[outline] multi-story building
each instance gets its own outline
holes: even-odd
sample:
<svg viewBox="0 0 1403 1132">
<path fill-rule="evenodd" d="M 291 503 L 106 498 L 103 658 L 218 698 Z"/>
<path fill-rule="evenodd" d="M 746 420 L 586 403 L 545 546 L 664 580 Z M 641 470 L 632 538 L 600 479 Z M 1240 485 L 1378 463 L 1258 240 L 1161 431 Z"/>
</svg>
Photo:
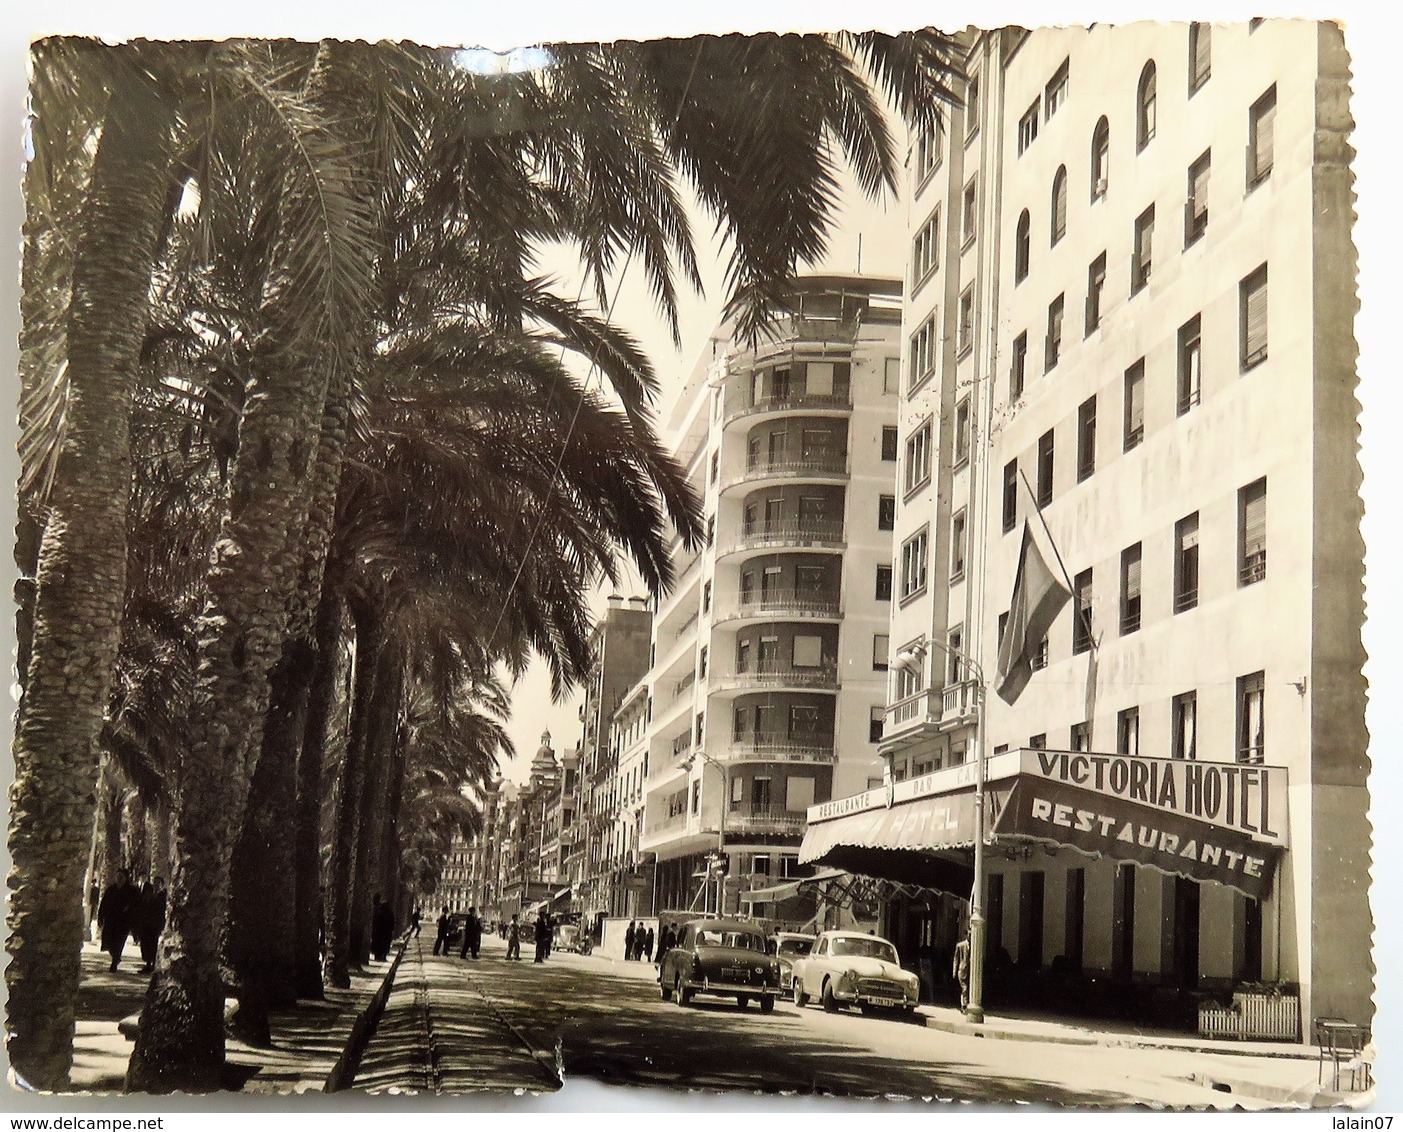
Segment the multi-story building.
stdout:
<svg viewBox="0 0 1403 1132">
<path fill-rule="evenodd" d="M 881 779 L 875 748 L 884 704 L 893 494 L 901 284 L 898 280 L 831 275 L 800 279 L 790 316 L 779 318 L 756 343 L 737 342 L 724 324 L 683 388 L 668 421 L 677 454 L 706 507 L 707 544 L 694 553 L 679 547 L 674 560 L 678 582 L 656 609 L 642 848 L 657 856 L 657 908 L 701 907 L 710 854 L 724 849 L 732 887 L 725 907 L 736 909 L 735 888 L 798 874 L 795 860 L 808 806 Z"/>
<path fill-rule="evenodd" d="M 470 875 L 467 893 L 448 903 L 453 911 L 460 911 L 474 905 L 481 910 L 495 912 L 501 902 L 505 867 L 504 853 L 516 804 L 518 787 L 515 783 L 499 778 L 488 787 L 481 800 L 481 829 L 471 842 Z"/>
<path fill-rule="evenodd" d="M 591 636 L 592 663 L 579 713 L 583 730 L 580 748 L 580 806 L 578 820 L 582 827 L 575 852 L 567 857 L 573 909 L 592 919 L 609 913 L 620 903 L 618 862 L 615 858 L 617 812 L 613 802 L 617 753 L 610 738 L 613 716 L 628 693 L 649 667 L 652 615 L 646 598 L 612 595 Z"/>
<path fill-rule="evenodd" d="M 640 680 L 626 696 L 614 714 L 611 737 L 615 766 L 611 799 L 615 820 L 609 851 L 609 862 L 613 881 L 613 902 L 608 910 L 613 917 L 653 915 L 652 891 L 654 876 L 654 857 L 640 850 L 644 819 L 645 787 L 649 771 L 649 744 L 648 727 L 651 710 L 650 690 L 646 680 Z"/>
<path fill-rule="evenodd" d="M 1239 25 L 1144 24 L 987 33 L 972 43 L 967 107 L 950 113 L 947 130 L 913 145 L 910 168 L 912 262 L 900 428 L 902 501 L 897 518 L 892 683 L 882 747 L 890 778 L 884 789 L 813 810 L 804 859 L 910 877 L 968 896 L 975 751 L 986 753 L 991 842 L 985 883 L 986 956 L 1020 973 L 1000 985 L 1036 984 L 1050 970 L 1172 1002 L 1261 980 L 1298 986 L 1302 1017 L 1372 1015 L 1358 481 L 1347 59 L 1337 27 L 1299 21 L 1255 21 Z M 1072 597 L 1030 654 L 1033 677 L 1011 705 L 994 695 L 1002 634 L 1023 624 L 1009 597 L 1035 574 L 1037 556 Z M 932 902 L 894 901 L 887 928 L 912 952 L 954 945 Z"/>
</svg>

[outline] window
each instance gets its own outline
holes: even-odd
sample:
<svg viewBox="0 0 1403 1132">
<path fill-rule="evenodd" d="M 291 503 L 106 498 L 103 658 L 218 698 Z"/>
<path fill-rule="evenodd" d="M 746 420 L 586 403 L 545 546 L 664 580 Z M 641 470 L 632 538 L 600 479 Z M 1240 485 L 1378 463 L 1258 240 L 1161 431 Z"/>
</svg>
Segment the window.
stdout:
<svg viewBox="0 0 1403 1132">
<path fill-rule="evenodd" d="M 1137 632 L 1141 624 L 1141 607 L 1142 545 L 1137 543 L 1123 551 L 1121 557 L 1121 577 L 1120 632 L 1122 636 Z"/>
<path fill-rule="evenodd" d="M 1144 149 L 1155 136 L 1156 128 L 1156 70 L 1154 62 L 1150 61 L 1145 64 L 1141 74 L 1137 90 L 1137 110 L 1136 114 L 1137 132 L 1137 152 Z"/>
<path fill-rule="evenodd" d="M 1040 670 L 1047 667 L 1049 658 L 1048 643 L 1047 637 L 1045 635 L 1039 642 L 1037 651 L 1034 654 L 1030 666 L 1033 670 Z"/>
<path fill-rule="evenodd" d="M 893 426 L 883 426 L 881 436 L 881 460 L 886 461 L 896 461 L 898 457 L 899 433 L 897 428 Z"/>
<path fill-rule="evenodd" d="M 1074 751 L 1086 752 L 1090 751 L 1090 722 L 1082 722 L 1071 726 L 1070 733 L 1070 749 Z"/>
<path fill-rule="evenodd" d="M 893 568 L 889 565 L 880 565 L 876 567 L 874 600 L 890 601 L 892 594 Z"/>
<path fill-rule="evenodd" d="M 966 512 L 962 509 L 953 516 L 951 528 L 951 581 L 957 581 L 963 578 L 965 570 Z"/>
<path fill-rule="evenodd" d="M 1142 442 L 1144 434 L 1144 375 L 1145 365 L 1143 358 L 1136 362 L 1126 371 L 1124 379 L 1124 427 L 1123 450 L 1128 453 Z"/>
<path fill-rule="evenodd" d="M 959 683 L 963 678 L 962 626 L 950 630 L 947 637 L 947 671 L 946 682 L 951 685 Z"/>
<path fill-rule="evenodd" d="M 1035 750 L 1047 750 L 1047 737 L 1046 733 L 1039 733 L 1029 737 L 1028 748 Z"/>
<path fill-rule="evenodd" d="M 1178 370 L 1177 397 L 1177 414 L 1181 416 L 1200 403 L 1201 395 L 1202 360 L 1201 337 L 1201 317 L 1196 315 L 1179 329 L 1177 354 Z"/>
<path fill-rule="evenodd" d="M 933 313 L 920 327 L 910 340 L 909 387 L 914 388 L 930 375 L 934 367 L 935 318 Z"/>
<path fill-rule="evenodd" d="M 977 180 L 973 177 L 965 187 L 963 197 L 962 220 L 962 240 L 965 247 L 969 246 L 974 241 L 977 218 Z"/>
<path fill-rule="evenodd" d="M 1264 671 L 1259 671 L 1237 679 L 1237 763 L 1260 764 L 1264 762 Z"/>
<path fill-rule="evenodd" d="M 878 743 L 882 739 L 885 713 L 885 709 L 879 706 L 875 706 L 870 709 L 869 728 L 869 742 Z"/>
<path fill-rule="evenodd" d="M 906 699 L 916 694 L 922 689 L 924 678 L 923 666 L 914 666 L 909 668 L 903 668 L 899 670 L 897 680 L 897 693 L 898 699 Z"/>
<path fill-rule="evenodd" d="M 1091 151 L 1091 199 L 1093 203 L 1105 196 L 1108 188 L 1109 168 L 1109 120 L 1103 116 L 1098 122 L 1093 132 Z"/>
<path fill-rule="evenodd" d="M 1247 155 L 1247 182 L 1249 191 L 1270 177 L 1274 162 L 1274 121 L 1276 106 L 1276 89 L 1274 85 L 1251 106 L 1249 117 L 1249 141 Z"/>
<path fill-rule="evenodd" d="M 1035 98 L 1032 104 L 1020 118 L 1018 128 L 1018 151 L 1020 155 L 1036 140 L 1040 117 L 1040 98 Z"/>
<path fill-rule="evenodd" d="M 921 131 L 918 137 L 916 155 L 917 184 L 923 183 L 941 162 L 942 154 L 943 130 L 941 125 L 938 121 L 928 128 Z"/>
<path fill-rule="evenodd" d="M 1089 335 L 1099 328 L 1101 322 L 1102 302 L 1106 278 L 1107 258 L 1104 251 L 1089 265 L 1085 317 L 1085 335 Z"/>
<path fill-rule="evenodd" d="M 1196 511 L 1175 523 L 1174 583 L 1173 612 L 1177 614 L 1193 608 L 1198 604 L 1199 572 L 1199 515 Z"/>
<path fill-rule="evenodd" d="M 1090 650 L 1092 641 L 1091 630 L 1091 613 L 1093 572 L 1089 569 L 1078 574 L 1074 581 L 1074 602 L 1073 653 L 1079 654 Z"/>
<path fill-rule="evenodd" d="M 1059 362 L 1062 340 L 1062 329 L 1065 295 L 1060 295 L 1049 305 L 1047 333 L 1045 341 L 1045 372 L 1050 372 Z"/>
<path fill-rule="evenodd" d="M 1211 165 L 1211 150 L 1205 152 L 1188 168 L 1187 181 L 1187 197 L 1185 207 L 1185 228 L 1184 243 L 1186 248 L 1202 237 L 1207 230 L 1209 215 L 1207 195 Z"/>
<path fill-rule="evenodd" d="M 712 591 L 712 583 L 708 581 L 704 583 L 703 594 L 702 613 L 710 612 Z"/>
<path fill-rule="evenodd" d="M 1173 697 L 1171 704 L 1171 757 L 1177 759 L 1196 760 L 1196 692 L 1191 691 Z"/>
<path fill-rule="evenodd" d="M 904 600 L 924 591 L 927 583 L 928 531 L 924 529 L 903 544 L 901 554 L 901 596 Z"/>
<path fill-rule="evenodd" d="M 751 640 L 737 640 L 736 665 L 737 673 L 742 674 L 749 672 L 750 656 L 752 645 Z"/>
<path fill-rule="evenodd" d="M 714 546 L 715 532 L 715 515 L 708 516 L 705 540 L 705 545 L 709 547 Z"/>
<path fill-rule="evenodd" d="M 823 642 L 821 637 L 810 635 L 795 635 L 793 642 L 793 663 L 795 668 L 818 668 L 823 666 Z"/>
<path fill-rule="evenodd" d="M 1131 295 L 1135 294 L 1145 287 L 1149 280 L 1152 268 L 1152 248 L 1155 210 L 1152 204 L 1135 221 L 1134 243 L 1131 268 Z"/>
<path fill-rule="evenodd" d="M 970 449 L 970 429 L 971 423 L 969 398 L 963 398 L 956 407 L 955 416 L 955 430 L 954 447 L 955 467 L 960 467 L 968 460 Z"/>
<path fill-rule="evenodd" d="M 1030 212 L 1025 209 L 1020 215 L 1016 228 L 1015 251 L 1015 284 L 1023 281 L 1028 276 L 1030 267 Z"/>
<path fill-rule="evenodd" d="M 1069 60 L 1065 60 L 1046 85 L 1044 103 L 1046 120 L 1050 120 L 1053 115 L 1067 99 L 1069 87 Z"/>
<path fill-rule="evenodd" d="M 1040 437 L 1038 444 L 1037 473 L 1037 502 L 1039 507 L 1046 507 L 1052 502 L 1053 496 L 1054 462 L 1054 430 L 1049 430 Z"/>
<path fill-rule="evenodd" d="M 930 478 L 930 458 L 931 424 L 927 421 L 907 440 L 906 453 L 905 488 L 908 494 L 924 483 Z"/>
<path fill-rule="evenodd" d="M 718 480 L 719 464 L 719 451 L 712 453 L 710 460 L 710 482 L 714 484 Z"/>
<path fill-rule="evenodd" d="M 1267 483 L 1264 477 L 1241 489 L 1238 494 L 1238 541 L 1239 585 L 1244 586 L 1260 582 L 1265 578 L 1267 565 L 1266 530 L 1266 499 Z"/>
<path fill-rule="evenodd" d="M 873 643 L 872 665 L 874 671 L 885 671 L 889 668 L 890 638 L 888 634 L 874 634 Z"/>
<path fill-rule="evenodd" d="M 938 206 L 918 233 L 914 241 L 912 261 L 912 283 L 913 289 L 918 286 L 939 267 L 939 242 L 940 216 Z"/>
<path fill-rule="evenodd" d="M 885 359 L 883 394 L 898 394 L 900 390 L 900 383 L 901 363 L 899 357 L 890 357 Z M 890 458 L 895 459 L 895 454 Z"/>
<path fill-rule="evenodd" d="M 695 743 L 697 747 L 703 746 L 704 732 L 704 712 L 698 712 L 695 717 Z"/>
<path fill-rule="evenodd" d="M 878 521 L 878 529 L 884 531 L 894 531 L 896 510 L 896 500 L 894 496 L 882 495 L 879 498 Z"/>
<path fill-rule="evenodd" d="M 1139 707 L 1132 707 L 1118 712 L 1117 717 L 1117 753 L 1134 756 L 1139 754 Z"/>
<path fill-rule="evenodd" d="M 1188 47 L 1189 74 L 1188 89 L 1191 97 L 1211 76 L 1211 25 L 1203 22 L 1192 22 L 1189 28 Z"/>
<path fill-rule="evenodd" d="M 1067 200 L 1067 174 L 1065 166 L 1060 166 L 1054 177 L 1051 196 L 1051 229 L 1050 246 L 1054 246 L 1062 239 L 1066 232 Z"/>
<path fill-rule="evenodd" d="M 1021 398 L 1026 384 L 1027 332 L 1022 332 L 1014 339 L 1010 371 L 1009 396 L 1010 403 Z"/>
<path fill-rule="evenodd" d="M 1268 355 L 1268 266 L 1264 264 L 1241 282 L 1239 299 L 1240 313 L 1241 367 L 1244 372 L 1265 361 Z"/>
<path fill-rule="evenodd" d="M 709 651 L 708 646 L 703 645 L 700 649 L 699 656 L 699 667 L 698 678 L 705 679 L 707 675 Z"/>
<path fill-rule="evenodd" d="M 977 132 L 979 124 L 980 98 L 979 75 L 972 75 L 968 77 L 965 101 L 966 142 Z"/>
<path fill-rule="evenodd" d="M 1003 473 L 1002 517 L 1003 532 L 1007 533 L 1013 529 L 1017 520 L 1017 462 L 1014 460 L 1005 465 Z"/>
<path fill-rule="evenodd" d="M 974 285 L 970 284 L 959 297 L 958 351 L 962 355 L 970 351 L 973 343 L 974 301 Z"/>
<path fill-rule="evenodd" d="M 692 783 L 691 799 L 691 803 L 690 807 L 692 816 L 698 814 L 700 798 L 701 781 L 698 779 Z"/>
<path fill-rule="evenodd" d="M 1094 474 L 1096 464 L 1096 396 L 1094 395 L 1078 407 L 1078 438 L 1077 475 L 1079 484 Z"/>
</svg>

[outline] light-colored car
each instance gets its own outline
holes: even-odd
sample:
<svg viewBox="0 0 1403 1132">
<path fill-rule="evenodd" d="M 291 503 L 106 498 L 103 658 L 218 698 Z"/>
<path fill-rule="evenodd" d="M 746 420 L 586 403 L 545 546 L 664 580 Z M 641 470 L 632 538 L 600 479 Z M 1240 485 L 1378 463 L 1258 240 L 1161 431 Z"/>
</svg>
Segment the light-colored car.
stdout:
<svg viewBox="0 0 1403 1132">
<path fill-rule="evenodd" d="M 916 975 L 902 969 L 894 944 L 877 936 L 849 931 L 828 931 L 819 935 L 808 956 L 793 961 L 792 993 L 795 1004 L 802 1007 L 813 997 L 818 998 L 826 1011 L 833 1012 L 844 1006 L 856 1006 L 864 1011 L 893 1010 L 908 1014 L 913 1012 L 919 1000 L 919 981 Z"/>
<path fill-rule="evenodd" d="M 791 932 L 776 932 L 769 940 L 772 951 L 779 963 L 781 988 L 787 993 L 792 990 L 792 972 L 794 960 L 808 956 L 816 939 L 814 935 Z"/>
</svg>

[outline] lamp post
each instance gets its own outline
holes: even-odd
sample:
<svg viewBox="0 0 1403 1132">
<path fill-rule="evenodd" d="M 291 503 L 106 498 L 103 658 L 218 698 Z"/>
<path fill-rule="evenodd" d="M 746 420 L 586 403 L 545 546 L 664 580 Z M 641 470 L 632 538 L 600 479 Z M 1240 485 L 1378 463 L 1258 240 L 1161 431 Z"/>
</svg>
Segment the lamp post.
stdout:
<svg viewBox="0 0 1403 1132">
<path fill-rule="evenodd" d="M 725 878 L 718 868 L 724 858 L 725 842 L 725 815 L 729 800 L 729 773 L 725 764 L 706 754 L 703 750 L 695 749 L 685 762 L 690 770 L 698 757 L 705 763 L 716 767 L 721 773 L 721 793 L 719 806 L 716 856 L 717 876 L 717 894 L 716 913 L 719 917 L 724 914 L 724 888 Z"/>
</svg>

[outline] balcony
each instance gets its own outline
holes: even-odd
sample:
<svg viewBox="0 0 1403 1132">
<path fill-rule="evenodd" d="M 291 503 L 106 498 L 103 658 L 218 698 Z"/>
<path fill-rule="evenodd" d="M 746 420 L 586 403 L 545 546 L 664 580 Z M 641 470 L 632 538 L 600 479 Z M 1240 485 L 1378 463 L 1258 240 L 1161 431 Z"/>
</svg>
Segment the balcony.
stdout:
<svg viewBox="0 0 1403 1132">
<path fill-rule="evenodd" d="M 978 688 L 974 681 L 963 681 L 940 688 L 928 688 L 894 702 L 886 708 L 883 733 L 879 749 L 883 755 L 899 751 L 930 737 L 973 722 L 978 711 Z"/>
<path fill-rule="evenodd" d="M 724 424 L 729 425 L 738 420 L 765 415 L 797 412 L 808 413 L 846 413 L 850 411 L 852 402 L 849 388 L 838 387 L 828 392 L 808 392 L 799 388 L 753 399 L 747 398 L 744 403 L 732 407 L 726 414 Z"/>
<path fill-rule="evenodd" d="M 835 758 L 833 733 L 820 732 L 800 734 L 752 732 L 735 737 L 725 750 L 722 757 L 729 762 L 750 761 L 831 764 Z"/>
<path fill-rule="evenodd" d="M 765 832 L 801 833 L 806 824 L 807 816 L 806 811 L 791 811 L 782 805 L 759 803 L 732 803 L 726 814 L 726 836 L 748 832 L 760 833 Z"/>
<path fill-rule="evenodd" d="M 720 491 L 725 493 L 743 486 L 799 480 L 842 480 L 848 477 L 847 453 L 843 452 L 819 451 L 806 455 L 765 457 L 749 462 L 746 468 L 723 482 Z"/>
<path fill-rule="evenodd" d="M 782 619 L 828 621 L 840 620 L 842 616 L 840 595 L 836 591 L 832 593 L 786 590 L 739 596 L 717 611 L 716 625 L 733 622 Z"/>
<path fill-rule="evenodd" d="M 786 522 L 758 522 L 745 524 L 740 539 L 717 551 L 718 560 L 735 554 L 773 548 L 794 547 L 808 549 L 841 549 L 845 547 L 843 523 L 841 519 L 812 519 Z"/>
<path fill-rule="evenodd" d="M 758 690 L 800 689 L 807 690 L 836 691 L 839 687 L 836 665 L 829 663 L 813 667 L 773 666 L 742 672 L 714 673 L 708 690 L 712 692 L 744 692 Z"/>
</svg>

